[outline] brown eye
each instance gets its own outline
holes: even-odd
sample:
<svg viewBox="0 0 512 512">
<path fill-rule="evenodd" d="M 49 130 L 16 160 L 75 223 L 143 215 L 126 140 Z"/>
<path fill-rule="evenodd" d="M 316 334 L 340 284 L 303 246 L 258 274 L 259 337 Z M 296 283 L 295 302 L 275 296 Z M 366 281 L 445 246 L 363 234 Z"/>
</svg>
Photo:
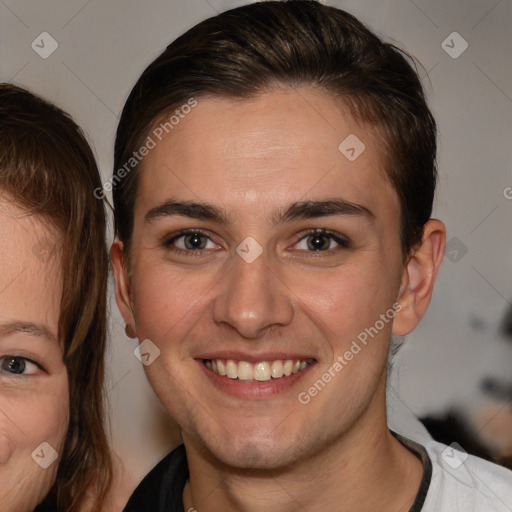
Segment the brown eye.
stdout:
<svg viewBox="0 0 512 512">
<path fill-rule="evenodd" d="M 207 237 L 206 237 L 200 233 L 193 233 L 182 236 L 184 248 L 191 250 L 201 250 L 205 248 L 207 244 Z"/>
<path fill-rule="evenodd" d="M 330 241 L 331 243 L 330 237 L 323 234 L 316 234 L 307 236 L 307 245 L 310 250 L 317 251 L 328 250 L 330 247 Z"/>
<path fill-rule="evenodd" d="M 338 249 L 347 248 L 349 244 L 347 240 L 345 240 L 340 236 L 335 233 L 323 230 L 315 230 L 305 235 L 296 245 L 296 248 L 302 250 L 309 252 L 324 252 Z"/>
<path fill-rule="evenodd" d="M 199 230 L 188 230 L 186 231 L 181 231 L 176 235 L 164 242 L 164 246 L 169 249 L 174 250 L 177 252 L 184 252 L 188 251 L 193 252 L 211 249 L 219 249 L 220 247 L 212 241 L 209 235 Z"/>
</svg>

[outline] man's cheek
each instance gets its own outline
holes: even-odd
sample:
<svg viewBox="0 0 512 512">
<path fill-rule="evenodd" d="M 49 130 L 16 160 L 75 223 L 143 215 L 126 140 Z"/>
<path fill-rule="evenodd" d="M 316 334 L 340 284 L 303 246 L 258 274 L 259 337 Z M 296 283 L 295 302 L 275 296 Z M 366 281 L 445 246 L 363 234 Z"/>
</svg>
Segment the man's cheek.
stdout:
<svg viewBox="0 0 512 512">
<path fill-rule="evenodd" d="M 203 296 L 208 289 L 207 284 L 203 284 L 204 279 L 190 271 L 185 274 L 175 271 L 171 272 L 165 267 L 161 268 L 159 267 L 146 272 L 142 273 L 134 283 L 133 290 L 133 301 L 138 310 L 146 316 L 157 316 L 158 314 L 167 313 L 174 316 L 178 315 L 180 311 L 189 309 L 197 300 Z M 152 309 L 145 308 L 146 304 L 150 304 Z"/>
</svg>

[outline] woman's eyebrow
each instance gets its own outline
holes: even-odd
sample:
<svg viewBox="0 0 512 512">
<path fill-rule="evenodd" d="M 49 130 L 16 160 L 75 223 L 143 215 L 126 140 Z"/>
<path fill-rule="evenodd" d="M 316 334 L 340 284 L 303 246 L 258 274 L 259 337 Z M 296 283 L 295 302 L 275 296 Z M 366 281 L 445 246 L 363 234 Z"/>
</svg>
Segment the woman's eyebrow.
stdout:
<svg viewBox="0 0 512 512">
<path fill-rule="evenodd" d="M 294 202 L 281 209 L 271 217 L 274 224 L 296 220 L 338 215 L 361 216 L 371 220 L 375 218 L 373 212 L 366 207 L 362 205 L 339 198 L 334 199 Z M 180 201 L 169 199 L 148 211 L 143 219 L 146 224 L 162 217 L 182 216 L 196 219 L 211 220 L 224 224 L 229 224 L 229 216 L 225 210 L 209 203 L 202 202 Z"/>
<path fill-rule="evenodd" d="M 50 329 L 43 325 L 31 322 L 15 321 L 13 322 L 0 323 L 0 338 L 8 336 L 13 334 L 20 333 L 28 334 L 32 336 L 41 337 L 49 341 L 57 342 L 57 338 L 55 334 L 52 333 Z"/>
</svg>

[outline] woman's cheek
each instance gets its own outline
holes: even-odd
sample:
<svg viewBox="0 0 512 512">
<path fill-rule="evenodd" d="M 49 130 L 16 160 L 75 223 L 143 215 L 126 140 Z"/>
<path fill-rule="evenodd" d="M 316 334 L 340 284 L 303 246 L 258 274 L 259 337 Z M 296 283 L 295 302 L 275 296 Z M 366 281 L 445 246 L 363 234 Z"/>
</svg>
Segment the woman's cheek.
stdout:
<svg viewBox="0 0 512 512">
<path fill-rule="evenodd" d="M 28 393 L 6 393 L 5 387 L 0 386 L 0 492 L 3 497 L 1 509 L 19 512 L 32 511 L 39 502 L 46 496 L 54 482 L 61 457 L 69 421 L 69 402 L 67 386 L 67 379 L 64 386 L 52 387 L 52 391 L 43 389 L 35 389 Z"/>
<path fill-rule="evenodd" d="M 62 385 L 46 394 L 39 397 L 34 404 L 34 410 L 37 411 L 33 416 L 33 434 L 39 439 L 44 436 L 45 438 L 42 442 L 46 441 L 51 444 L 51 440 L 56 444 L 54 448 L 59 450 L 59 459 L 69 424 L 69 395 L 67 377 Z"/>
<path fill-rule="evenodd" d="M 50 385 L 45 385 L 8 394 L 0 392 L 0 404 L 2 414 L 0 414 L 0 461 L 1 467 L 7 464 L 15 471 L 22 458 L 13 455 L 28 453 L 33 460 L 43 466 L 48 462 L 48 456 L 54 458 L 53 450 L 58 453 L 57 465 L 61 455 L 69 423 L 69 394 L 67 377 L 63 376 Z M 43 444 L 42 451 L 38 448 Z"/>
</svg>

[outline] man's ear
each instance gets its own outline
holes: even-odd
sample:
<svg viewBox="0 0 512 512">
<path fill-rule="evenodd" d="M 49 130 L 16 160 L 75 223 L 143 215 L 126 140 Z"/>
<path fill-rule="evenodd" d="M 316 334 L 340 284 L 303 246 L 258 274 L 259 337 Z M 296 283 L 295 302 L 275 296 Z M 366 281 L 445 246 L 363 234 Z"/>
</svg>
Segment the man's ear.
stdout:
<svg viewBox="0 0 512 512">
<path fill-rule="evenodd" d="M 394 320 L 393 329 L 393 335 L 403 336 L 411 332 L 417 325 L 423 316 L 430 302 L 432 295 L 437 274 L 443 259 L 446 240 L 446 228 L 440 220 L 431 219 L 426 223 L 421 243 L 412 251 L 403 270 L 400 290 L 397 300 L 402 307 L 398 310 Z"/>
<path fill-rule="evenodd" d="M 126 334 L 132 338 L 135 333 L 135 319 L 132 311 L 131 290 L 131 284 L 128 275 L 128 271 L 123 244 L 117 237 L 113 243 L 110 251 L 111 261 L 115 277 L 115 290 L 116 302 L 127 327 Z"/>
</svg>

